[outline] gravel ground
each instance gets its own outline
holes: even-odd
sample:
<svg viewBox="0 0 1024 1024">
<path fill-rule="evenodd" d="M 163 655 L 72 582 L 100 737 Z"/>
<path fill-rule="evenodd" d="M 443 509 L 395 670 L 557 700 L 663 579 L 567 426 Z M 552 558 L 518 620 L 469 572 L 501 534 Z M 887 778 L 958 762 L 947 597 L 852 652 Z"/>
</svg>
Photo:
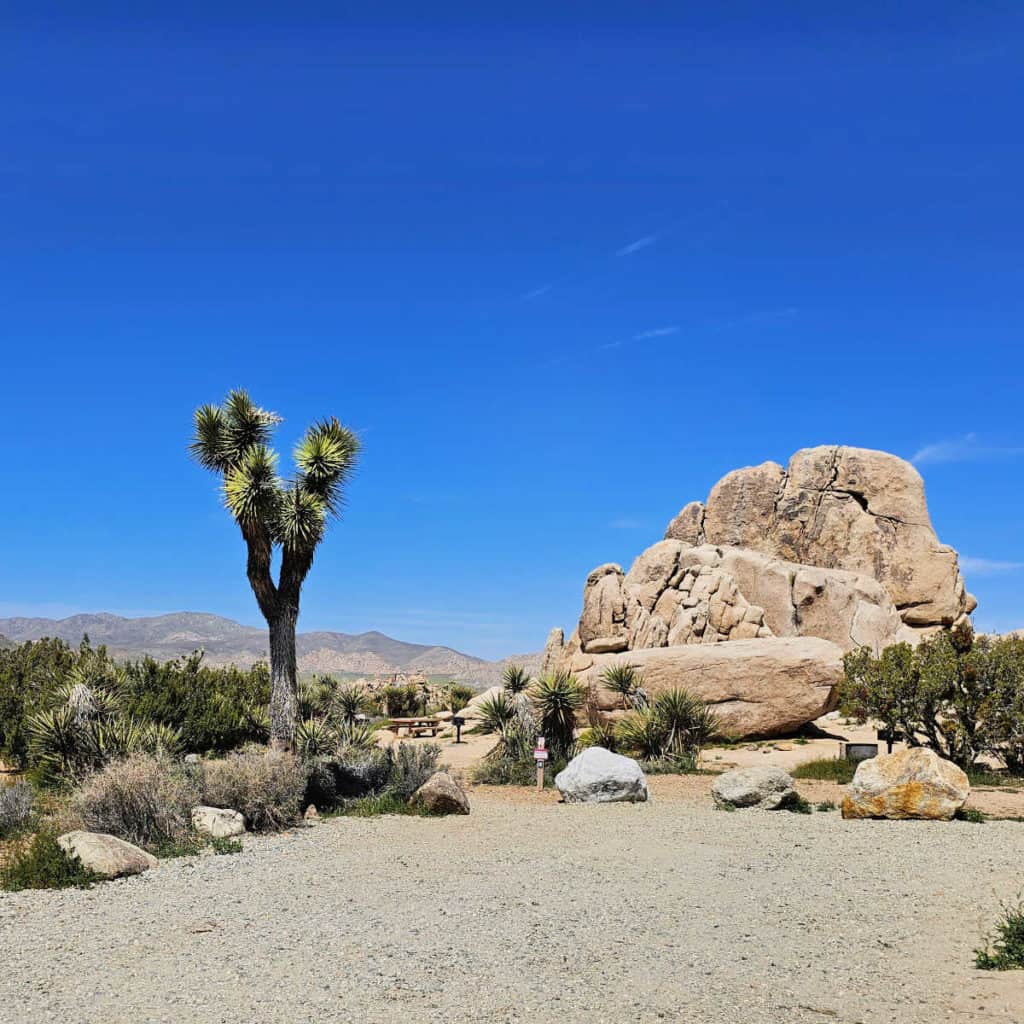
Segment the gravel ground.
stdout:
<svg viewBox="0 0 1024 1024">
<path fill-rule="evenodd" d="M 280 836 L 247 840 L 243 854 L 164 862 L 156 872 L 79 892 L 0 894 L 0 1022 L 100 1022 L 405 1021 L 496 1022 L 714 1022 L 1021 1021 L 1024 1017 L 1022 971 L 995 975 L 970 968 L 980 931 L 1021 884 L 1024 824 L 843 822 L 836 813 L 726 813 L 678 796 L 671 782 L 655 779 L 647 806 L 569 806 L 476 790 L 470 818 L 336 819 Z"/>
</svg>

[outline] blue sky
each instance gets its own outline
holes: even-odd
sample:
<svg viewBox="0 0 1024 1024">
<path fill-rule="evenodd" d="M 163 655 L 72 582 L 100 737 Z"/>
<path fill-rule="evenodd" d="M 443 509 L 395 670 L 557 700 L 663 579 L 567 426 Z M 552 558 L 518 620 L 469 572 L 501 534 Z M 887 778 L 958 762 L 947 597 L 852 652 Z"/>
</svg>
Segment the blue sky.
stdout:
<svg viewBox="0 0 1024 1024">
<path fill-rule="evenodd" d="M 371 630 L 493 657 L 540 647 L 551 625 L 573 626 L 586 573 L 601 561 L 627 562 L 660 536 L 671 515 L 730 470 L 822 443 L 849 443 L 918 458 L 938 535 L 961 550 L 982 628 L 1023 627 L 1021 352 L 1024 299 L 1023 9 L 1017 4 L 930 3 L 867 8 L 862 4 L 418 5 L 203 5 L 133 8 L 102 4 L 9 8 L 0 31 L 0 211 L 0 407 L 6 475 L 0 615 L 208 610 L 258 625 L 236 530 L 218 504 L 215 481 L 185 457 L 192 409 L 239 385 L 286 418 L 279 439 L 287 451 L 308 420 L 333 413 L 363 434 L 365 452 L 344 521 L 329 534 L 306 586 L 300 629 Z"/>
</svg>

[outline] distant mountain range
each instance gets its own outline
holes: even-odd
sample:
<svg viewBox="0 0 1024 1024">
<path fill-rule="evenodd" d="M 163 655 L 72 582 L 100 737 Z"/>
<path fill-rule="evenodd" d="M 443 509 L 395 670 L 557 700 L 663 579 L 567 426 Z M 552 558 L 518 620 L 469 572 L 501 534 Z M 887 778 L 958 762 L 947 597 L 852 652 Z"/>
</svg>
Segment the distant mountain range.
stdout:
<svg viewBox="0 0 1024 1024">
<path fill-rule="evenodd" d="M 169 660 L 202 648 L 210 664 L 247 666 L 268 658 L 267 631 L 211 614 L 184 612 L 151 617 L 125 618 L 107 613 L 81 614 L 58 620 L 39 618 L 0 618 L 0 637 L 16 643 L 48 637 L 58 638 L 77 645 L 86 634 L 94 646 L 105 645 L 115 657 L 138 658 L 148 654 L 157 660 Z M 349 672 L 363 674 L 419 673 L 492 686 L 508 662 L 520 663 L 535 673 L 539 667 L 540 653 L 531 653 L 492 663 L 447 647 L 407 643 L 374 631 L 354 635 L 324 631 L 297 633 L 298 668 L 301 673 Z"/>
</svg>

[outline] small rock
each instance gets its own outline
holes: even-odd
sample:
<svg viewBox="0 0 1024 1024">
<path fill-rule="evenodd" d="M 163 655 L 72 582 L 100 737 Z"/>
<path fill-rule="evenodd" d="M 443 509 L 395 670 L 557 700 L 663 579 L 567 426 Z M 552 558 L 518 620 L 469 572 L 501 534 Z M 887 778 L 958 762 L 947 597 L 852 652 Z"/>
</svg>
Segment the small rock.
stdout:
<svg viewBox="0 0 1024 1024">
<path fill-rule="evenodd" d="M 245 818 L 240 812 L 230 809 L 205 806 L 197 806 L 192 809 L 192 824 L 197 832 L 216 838 L 228 838 L 244 834 L 246 830 Z"/>
<path fill-rule="evenodd" d="M 57 843 L 68 855 L 77 857 L 85 868 L 107 878 L 134 875 L 159 866 L 157 858 L 130 843 L 108 834 L 75 830 L 58 837 Z"/>
<path fill-rule="evenodd" d="M 320 823 L 320 816 L 315 805 L 311 804 L 306 808 L 303 818 L 307 826 L 314 826 Z"/>
<path fill-rule="evenodd" d="M 576 756 L 556 777 L 555 784 L 566 803 L 623 802 L 645 802 L 648 798 L 648 790 L 643 772 L 636 760 L 613 753 L 602 747 L 589 747 Z"/>
<path fill-rule="evenodd" d="M 768 810 L 778 809 L 795 797 L 795 785 L 793 779 L 782 769 L 775 767 L 750 767 L 728 771 L 717 777 L 712 786 L 712 796 L 717 804 L 740 808 L 754 808 Z"/>
<path fill-rule="evenodd" d="M 441 771 L 434 774 L 414 793 L 412 800 L 432 814 L 440 815 L 455 814 L 470 814 L 470 807 L 468 798 L 459 784 L 449 773 Z"/>
</svg>

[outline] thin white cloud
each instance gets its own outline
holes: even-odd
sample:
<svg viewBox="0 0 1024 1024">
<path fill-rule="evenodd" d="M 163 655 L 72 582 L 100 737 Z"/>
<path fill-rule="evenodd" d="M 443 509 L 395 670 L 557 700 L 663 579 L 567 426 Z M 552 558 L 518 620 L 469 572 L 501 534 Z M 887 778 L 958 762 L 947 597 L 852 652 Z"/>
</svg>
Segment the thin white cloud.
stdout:
<svg viewBox="0 0 1024 1024">
<path fill-rule="evenodd" d="M 657 235 L 648 235 L 640 238 L 616 251 L 615 256 L 622 256 L 629 255 L 648 247 L 654 244 L 657 240 Z"/>
<path fill-rule="evenodd" d="M 973 557 L 961 555 L 959 559 L 959 566 L 965 573 L 976 576 L 988 576 L 1019 572 L 1024 570 L 1024 562 L 1007 561 Z"/>
<path fill-rule="evenodd" d="M 937 442 L 926 445 L 917 451 L 911 458 L 912 463 L 919 466 L 956 462 L 981 461 L 993 459 L 1019 457 L 1024 454 L 1024 447 L 988 446 L 979 443 L 976 433 L 972 432 L 961 437 Z"/>
<path fill-rule="evenodd" d="M 641 331 L 633 336 L 633 340 L 648 340 L 668 336 L 677 333 L 679 329 L 676 325 L 675 326 L 662 327 Z"/>
</svg>

